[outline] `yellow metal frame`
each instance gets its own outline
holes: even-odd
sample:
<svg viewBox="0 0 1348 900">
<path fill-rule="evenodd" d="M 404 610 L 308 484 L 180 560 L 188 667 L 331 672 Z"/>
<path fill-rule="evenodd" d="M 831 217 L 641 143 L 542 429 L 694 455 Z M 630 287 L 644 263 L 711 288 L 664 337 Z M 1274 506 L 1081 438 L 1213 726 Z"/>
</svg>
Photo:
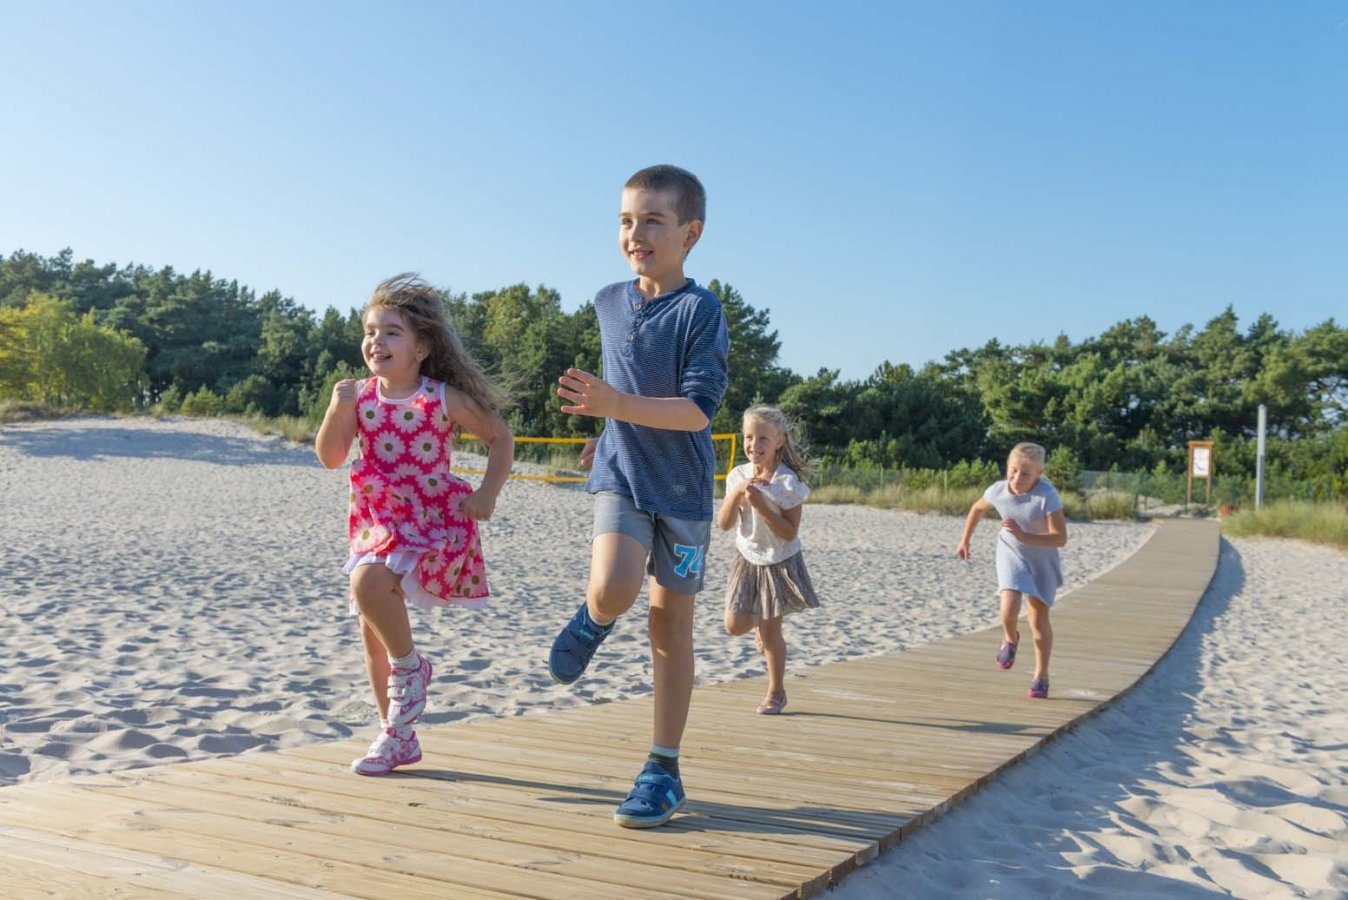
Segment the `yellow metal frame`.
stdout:
<svg viewBox="0 0 1348 900">
<path fill-rule="evenodd" d="M 588 480 L 587 477 L 534 475 L 511 472 L 508 477 L 512 479 L 532 480 L 553 483 L 582 483 Z M 582 444 L 590 439 L 581 437 L 541 437 L 517 436 L 513 438 L 515 443 L 549 443 Z M 727 472 L 715 474 L 715 480 L 724 481 L 730 470 L 734 468 L 737 451 L 737 434 L 733 433 L 711 434 L 713 440 L 729 439 L 731 443 Z M 454 467 L 450 470 L 454 473 L 484 475 L 486 470 L 465 467 Z M 469 433 L 463 433 L 456 436 L 461 440 L 477 440 L 476 435 Z"/>
</svg>

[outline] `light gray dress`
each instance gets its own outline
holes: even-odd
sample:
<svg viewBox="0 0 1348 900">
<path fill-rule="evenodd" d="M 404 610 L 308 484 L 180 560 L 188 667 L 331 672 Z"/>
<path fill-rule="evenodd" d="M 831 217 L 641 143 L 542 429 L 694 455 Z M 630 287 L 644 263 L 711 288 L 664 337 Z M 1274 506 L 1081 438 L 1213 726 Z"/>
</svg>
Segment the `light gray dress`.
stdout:
<svg viewBox="0 0 1348 900">
<path fill-rule="evenodd" d="M 996 554 L 999 590 L 1013 590 L 1038 598 L 1051 607 L 1062 579 L 1058 548 L 1033 546 L 1020 542 L 1005 528 L 999 527 Z M 1019 495 L 1011 493 L 1005 480 L 997 481 L 985 491 L 984 500 L 995 508 L 1002 519 L 1013 519 L 1024 531 L 1034 534 L 1048 533 L 1048 516 L 1062 508 L 1060 497 L 1051 483 L 1041 476 L 1031 490 Z"/>
</svg>

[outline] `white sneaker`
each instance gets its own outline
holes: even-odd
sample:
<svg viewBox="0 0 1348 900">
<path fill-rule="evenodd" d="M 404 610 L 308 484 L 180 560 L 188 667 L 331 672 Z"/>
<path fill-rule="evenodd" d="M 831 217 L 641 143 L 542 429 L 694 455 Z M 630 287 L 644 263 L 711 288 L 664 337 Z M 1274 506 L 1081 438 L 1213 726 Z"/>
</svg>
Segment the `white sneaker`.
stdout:
<svg viewBox="0 0 1348 900">
<path fill-rule="evenodd" d="M 395 726 L 407 726 L 415 722 L 425 710 L 427 698 L 427 686 L 433 675 L 433 670 L 430 661 L 418 653 L 418 666 L 411 670 L 396 668 L 392 669 L 388 678 L 389 724 Z"/>
<path fill-rule="evenodd" d="M 354 761 L 351 765 L 352 771 L 360 775 L 375 776 L 385 775 L 400 766 L 419 762 L 423 758 L 417 736 L 414 730 L 408 727 L 389 727 L 382 730 L 379 735 L 370 746 L 363 758 Z"/>
</svg>

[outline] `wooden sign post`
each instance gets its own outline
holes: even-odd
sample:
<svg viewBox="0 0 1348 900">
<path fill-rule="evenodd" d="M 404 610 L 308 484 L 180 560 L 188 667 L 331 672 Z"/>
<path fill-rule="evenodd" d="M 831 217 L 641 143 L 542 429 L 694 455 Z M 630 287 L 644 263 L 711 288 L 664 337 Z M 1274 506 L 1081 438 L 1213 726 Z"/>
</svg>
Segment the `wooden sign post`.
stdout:
<svg viewBox="0 0 1348 900">
<path fill-rule="evenodd" d="M 1192 502 L 1192 489 L 1195 479 L 1203 479 L 1205 483 L 1205 503 L 1210 503 L 1213 472 L 1213 441 L 1189 441 L 1188 446 L 1188 472 L 1186 506 Z"/>
</svg>

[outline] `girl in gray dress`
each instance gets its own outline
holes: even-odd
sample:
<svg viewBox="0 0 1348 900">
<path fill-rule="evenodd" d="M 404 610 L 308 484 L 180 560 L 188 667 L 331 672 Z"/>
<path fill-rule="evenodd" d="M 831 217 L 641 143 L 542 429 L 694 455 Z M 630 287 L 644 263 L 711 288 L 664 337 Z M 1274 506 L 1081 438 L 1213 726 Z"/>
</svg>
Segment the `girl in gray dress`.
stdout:
<svg viewBox="0 0 1348 900">
<path fill-rule="evenodd" d="M 997 539 L 996 560 L 1004 639 L 995 660 L 1003 670 L 1013 667 L 1020 636 L 1017 628 L 1022 597 L 1028 598 L 1028 618 L 1034 640 L 1036 660 L 1035 674 L 1027 696 L 1038 698 L 1048 698 L 1052 631 L 1049 612 L 1062 579 L 1058 549 L 1067 543 L 1067 531 L 1061 501 L 1053 485 L 1044 478 L 1045 449 L 1034 443 L 1017 443 L 1007 460 L 1007 478 L 996 482 L 971 506 L 957 551 L 960 559 L 969 559 L 971 535 L 989 507 L 994 508 L 1003 520 Z"/>
</svg>

